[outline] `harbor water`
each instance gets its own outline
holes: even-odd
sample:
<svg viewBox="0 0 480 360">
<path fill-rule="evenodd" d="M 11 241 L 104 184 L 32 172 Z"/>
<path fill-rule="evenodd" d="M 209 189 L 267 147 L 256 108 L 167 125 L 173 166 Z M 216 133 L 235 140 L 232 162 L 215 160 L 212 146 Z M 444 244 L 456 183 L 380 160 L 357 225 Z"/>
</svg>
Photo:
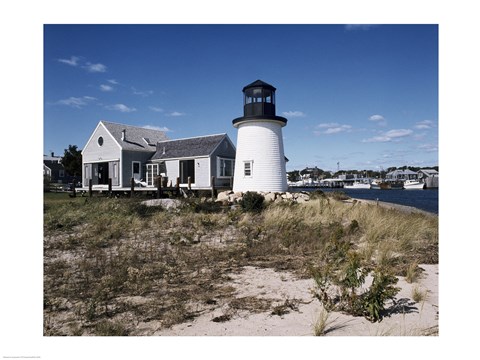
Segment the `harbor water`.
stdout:
<svg viewBox="0 0 480 360">
<path fill-rule="evenodd" d="M 340 191 L 353 198 L 369 200 L 378 200 L 380 201 L 414 207 L 429 212 L 438 214 L 438 189 L 410 190 L 398 189 L 384 190 L 362 189 L 329 188 L 296 187 L 290 190 L 294 192 L 304 191 L 311 192 L 316 190 L 320 190 L 326 193 L 336 191 Z"/>
</svg>

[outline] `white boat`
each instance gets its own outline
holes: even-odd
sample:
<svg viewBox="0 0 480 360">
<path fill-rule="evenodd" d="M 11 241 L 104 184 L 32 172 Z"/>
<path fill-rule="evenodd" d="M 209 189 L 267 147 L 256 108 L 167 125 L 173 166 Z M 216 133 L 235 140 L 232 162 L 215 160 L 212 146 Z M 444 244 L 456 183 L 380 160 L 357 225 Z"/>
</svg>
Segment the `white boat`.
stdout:
<svg viewBox="0 0 480 360">
<path fill-rule="evenodd" d="M 370 185 L 369 183 L 359 182 L 355 182 L 351 185 L 344 185 L 344 188 L 347 189 L 370 189 Z"/>
<path fill-rule="evenodd" d="M 425 185 L 423 182 L 420 182 L 416 180 L 406 180 L 403 185 L 404 189 L 408 190 L 409 189 L 423 189 Z"/>
</svg>

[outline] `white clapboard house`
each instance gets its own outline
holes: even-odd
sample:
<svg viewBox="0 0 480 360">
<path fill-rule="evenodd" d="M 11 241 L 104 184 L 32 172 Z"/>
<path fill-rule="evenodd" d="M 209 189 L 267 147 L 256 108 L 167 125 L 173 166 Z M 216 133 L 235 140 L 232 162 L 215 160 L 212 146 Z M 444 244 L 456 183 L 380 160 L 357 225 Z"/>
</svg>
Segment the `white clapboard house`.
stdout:
<svg viewBox="0 0 480 360">
<path fill-rule="evenodd" d="M 93 189 L 107 187 L 110 178 L 112 183 L 112 189 L 125 189 L 130 187 L 132 177 L 137 186 L 148 187 L 155 187 L 155 179 L 158 175 L 162 175 L 164 181 L 174 183 L 180 178 L 180 185 L 187 185 L 189 177 L 192 188 L 205 189 L 211 188 L 211 178 L 215 177 L 215 186 L 227 186 L 232 182 L 235 154 L 235 148 L 227 134 L 203 136 L 185 139 L 169 140 L 163 131 L 103 121 L 100 121 L 87 142 L 82 152 L 82 179 L 83 187 L 88 187 L 91 179 Z"/>
</svg>

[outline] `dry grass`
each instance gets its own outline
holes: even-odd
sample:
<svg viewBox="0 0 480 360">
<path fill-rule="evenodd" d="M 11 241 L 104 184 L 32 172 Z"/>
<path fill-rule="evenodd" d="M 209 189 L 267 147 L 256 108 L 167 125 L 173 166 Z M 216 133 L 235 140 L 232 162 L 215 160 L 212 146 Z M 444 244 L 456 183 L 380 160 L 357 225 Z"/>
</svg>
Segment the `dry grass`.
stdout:
<svg viewBox="0 0 480 360">
<path fill-rule="evenodd" d="M 225 305 L 233 310 L 260 311 L 274 311 L 271 300 L 235 299 L 228 275 L 246 265 L 260 266 L 292 271 L 303 277 L 310 277 L 309 267 L 317 264 L 328 243 L 337 238 L 352 244 L 366 263 L 380 262 L 395 267 L 397 275 L 405 275 L 411 263 L 435 263 L 438 259 L 438 218 L 416 214 L 406 214 L 362 204 L 346 204 L 333 198 L 321 197 L 303 204 L 272 204 L 260 213 L 244 213 L 239 210 L 225 210 L 215 205 L 194 202 L 178 213 L 145 207 L 136 199 L 83 198 L 45 199 L 44 214 L 44 335 L 135 335 L 135 326 L 140 322 L 156 321 L 163 327 L 190 320 L 206 311 Z"/>
<path fill-rule="evenodd" d="M 317 319 L 314 324 L 314 335 L 317 336 L 323 336 L 325 335 L 327 331 L 327 327 L 329 324 L 329 319 L 330 313 L 326 310 L 323 307 L 319 314 Z"/>
<path fill-rule="evenodd" d="M 414 286 L 412 289 L 412 295 L 411 295 L 413 300 L 418 303 L 422 303 L 426 301 L 427 297 L 427 290 L 423 290 L 418 286 Z"/>
</svg>

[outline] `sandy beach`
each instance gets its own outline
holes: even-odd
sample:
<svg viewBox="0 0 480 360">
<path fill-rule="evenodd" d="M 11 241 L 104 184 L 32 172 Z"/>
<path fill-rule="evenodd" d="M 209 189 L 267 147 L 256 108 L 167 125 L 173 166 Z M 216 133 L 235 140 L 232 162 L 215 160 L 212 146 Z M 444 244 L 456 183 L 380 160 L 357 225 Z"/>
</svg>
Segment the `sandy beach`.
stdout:
<svg viewBox="0 0 480 360">
<path fill-rule="evenodd" d="M 257 299 L 272 300 L 274 309 L 284 309 L 275 314 L 270 310 L 263 312 L 234 311 L 220 302 L 192 321 L 175 325 L 169 329 L 150 332 L 153 324 L 139 331 L 138 335 L 191 336 L 203 335 L 216 336 L 313 336 L 315 324 L 322 309 L 320 302 L 311 295 L 315 283 L 310 279 L 298 279 L 287 272 L 277 272 L 271 269 L 246 266 L 239 274 L 232 274 L 232 285 L 236 288 L 235 299 Z M 419 265 L 424 271 L 418 283 L 410 284 L 400 277 L 397 286 L 402 289 L 397 295 L 395 304 L 389 304 L 389 314 L 381 322 L 373 323 L 361 317 L 355 317 L 335 312 L 329 314 L 325 331 L 325 336 L 405 336 L 438 335 L 438 265 Z M 412 291 L 415 286 L 427 293 L 426 299 L 419 304 L 412 300 Z M 227 321 L 215 321 L 223 316 Z"/>
</svg>

